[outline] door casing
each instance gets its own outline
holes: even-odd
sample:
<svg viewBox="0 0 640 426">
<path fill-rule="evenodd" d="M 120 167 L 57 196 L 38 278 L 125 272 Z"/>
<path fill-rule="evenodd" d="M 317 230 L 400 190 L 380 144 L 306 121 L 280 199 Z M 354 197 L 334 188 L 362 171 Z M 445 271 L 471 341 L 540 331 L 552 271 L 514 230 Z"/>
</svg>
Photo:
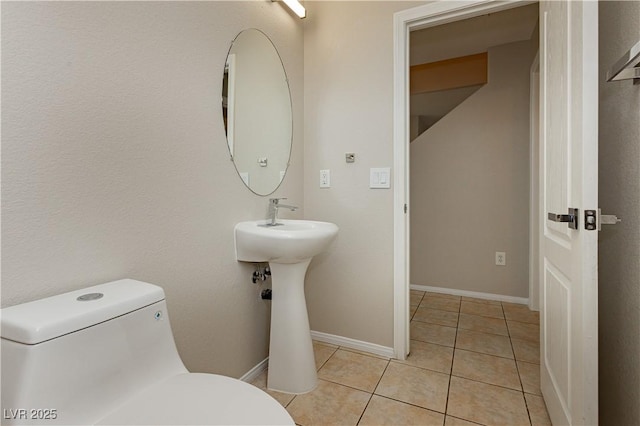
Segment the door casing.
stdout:
<svg viewBox="0 0 640 426">
<path fill-rule="evenodd" d="M 394 165 L 394 278 L 394 356 L 404 361 L 410 350 L 409 319 L 409 258 L 410 248 L 409 232 L 410 214 L 409 191 L 409 48 L 409 32 L 487 14 L 524 6 L 537 1 L 518 1 L 508 2 L 493 0 L 472 0 L 470 1 L 438 1 L 403 11 L 394 14 L 394 119 L 393 123 Z"/>
</svg>

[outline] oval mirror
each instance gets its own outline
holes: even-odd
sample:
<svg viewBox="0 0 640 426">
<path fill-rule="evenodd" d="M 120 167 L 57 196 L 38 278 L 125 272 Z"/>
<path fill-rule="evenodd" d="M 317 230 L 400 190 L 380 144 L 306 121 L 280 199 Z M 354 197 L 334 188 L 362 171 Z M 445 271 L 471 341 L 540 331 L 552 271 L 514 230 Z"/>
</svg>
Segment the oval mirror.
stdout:
<svg viewBox="0 0 640 426">
<path fill-rule="evenodd" d="M 266 35 L 257 29 L 248 29 L 241 32 L 233 41 L 226 60 L 223 81 L 223 117 L 229 151 L 239 176 L 250 190 L 259 195 L 268 195 L 275 191 L 283 179 L 287 169 L 291 151 L 292 131 L 292 114 L 290 93 L 287 79 L 281 59 L 274 45 Z"/>
</svg>

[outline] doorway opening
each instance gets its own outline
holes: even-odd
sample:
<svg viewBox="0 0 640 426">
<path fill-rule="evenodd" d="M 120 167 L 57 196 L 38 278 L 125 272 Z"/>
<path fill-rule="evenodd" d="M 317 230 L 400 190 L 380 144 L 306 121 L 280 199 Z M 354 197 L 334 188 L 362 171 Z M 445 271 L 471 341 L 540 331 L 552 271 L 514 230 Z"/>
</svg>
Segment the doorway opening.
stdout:
<svg viewBox="0 0 640 426">
<path fill-rule="evenodd" d="M 537 251 L 530 243 L 530 201 L 535 198 L 530 187 L 534 147 L 529 142 L 535 135 L 529 133 L 530 81 L 530 72 L 537 50 L 531 41 L 537 21 L 537 2 L 510 4 L 490 2 L 457 8 L 441 2 L 401 12 L 395 15 L 396 49 L 394 149 L 396 191 L 395 240 L 395 322 L 394 349 L 398 358 L 404 359 L 410 350 L 409 320 L 411 311 L 409 288 L 471 296 L 506 295 L 506 301 L 523 302 L 534 301 L 527 295 L 538 292 L 530 284 L 530 265 L 536 265 L 529 257 Z M 409 98 L 410 83 L 407 72 L 410 65 L 428 64 L 425 67 L 436 67 L 445 62 L 473 56 L 480 53 L 488 55 L 488 83 L 469 82 L 463 74 L 461 83 L 452 82 L 448 87 L 432 87 L 420 95 L 422 104 Z M 493 138 L 500 119 L 511 112 L 508 107 L 501 112 L 489 104 L 509 95 L 507 88 L 496 89 L 495 76 L 508 79 L 512 73 L 509 60 L 521 55 L 520 68 L 526 63 L 525 78 L 520 71 L 519 103 L 524 113 L 518 117 L 518 130 Z M 510 261 L 516 266 L 523 288 L 510 298 L 504 283 L 514 280 L 505 276 L 502 284 L 493 282 L 493 287 L 475 289 L 468 285 L 479 275 L 473 263 L 482 261 L 485 275 L 495 272 L 494 253 L 497 259 Z M 495 235 L 501 220 L 512 221 L 500 238 L 507 239 L 517 229 L 514 239 L 519 246 L 509 250 L 499 243 L 481 236 L 473 250 L 462 250 L 474 234 Z M 495 207 L 503 206 L 506 216 L 482 221 L 491 205 Z M 494 25 L 499 19 L 510 24 L 515 16 L 529 16 L 529 25 Z M 486 172 L 488 166 L 491 174 L 502 167 L 502 176 L 488 176 L 498 180 L 481 182 L 476 178 Z M 446 281 L 446 276 L 459 283 L 464 280 L 451 276 L 452 272 L 467 273 L 466 282 L 457 288 Z M 412 43 L 427 44 L 427 48 L 416 54 Z M 476 35 L 458 31 L 468 23 Z M 501 198 L 505 187 L 510 198 L 508 207 Z M 514 160 L 504 161 L 505 151 L 513 151 Z M 505 144 L 515 138 L 519 139 L 517 149 Z M 510 177 L 515 169 L 518 177 L 516 186 Z M 458 41 L 452 41 L 451 32 L 461 34 Z M 458 266 L 466 261 L 472 266 L 464 268 Z M 440 203 L 434 203 L 434 194 L 440 196 Z M 483 135 L 478 134 L 478 126 L 485 128 Z M 478 250 L 484 251 L 484 259 L 479 259 Z M 520 211 L 515 219 L 511 208 Z M 490 93 L 489 86 L 502 96 Z M 427 220 L 413 221 L 417 216 Z"/>
</svg>

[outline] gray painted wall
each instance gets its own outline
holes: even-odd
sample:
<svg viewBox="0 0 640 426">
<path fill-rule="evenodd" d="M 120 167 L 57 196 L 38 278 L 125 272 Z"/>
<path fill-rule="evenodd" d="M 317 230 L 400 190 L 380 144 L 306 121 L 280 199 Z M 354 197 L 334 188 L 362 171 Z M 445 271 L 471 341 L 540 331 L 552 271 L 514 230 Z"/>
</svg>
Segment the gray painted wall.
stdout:
<svg viewBox="0 0 640 426">
<path fill-rule="evenodd" d="M 293 204 L 302 205 L 302 162 L 303 42 L 302 23 L 278 3 L 264 2 L 15 2 L 2 3 L 2 305 L 8 306 L 125 277 L 151 282 L 164 287 L 178 350 L 191 371 L 214 372 L 239 377 L 267 357 L 270 305 L 259 298 L 259 288 L 251 283 L 252 267 L 235 262 L 233 228 L 238 221 L 267 217 L 267 198 L 254 195 L 243 184 L 230 160 L 221 115 L 221 84 L 227 52 L 238 31 L 255 26 L 268 33 L 281 53 L 293 94 L 294 142 L 290 170 L 276 196 L 287 196 Z"/>
<path fill-rule="evenodd" d="M 504 44 L 489 49 L 489 82 L 468 98 L 411 143 L 410 168 L 411 190 L 411 284 L 422 285 L 524 298 L 529 296 L 529 181 L 530 143 L 529 139 L 530 103 L 530 71 L 537 49 L 537 40 Z M 506 252 L 507 266 L 495 266 L 496 251 Z"/>
<path fill-rule="evenodd" d="M 422 4 L 417 2 L 361 1 L 314 1 L 305 3 L 309 12 L 305 22 L 304 80 L 305 84 L 305 153 L 305 216 L 310 219 L 335 222 L 341 229 L 329 252 L 314 258 L 308 270 L 305 289 L 312 330 L 391 347 L 393 343 L 393 180 L 390 189 L 369 189 L 369 167 L 393 167 L 393 13 Z M 319 188 L 319 173 L 321 169 L 331 169 L 331 188 Z M 355 152 L 357 161 L 349 165 L 345 162 L 345 152 Z"/>
<path fill-rule="evenodd" d="M 615 226 L 604 226 L 599 235 L 599 371 L 600 425 L 640 425 L 640 170 L 640 85 L 633 85 L 631 81 L 605 83 L 606 72 L 615 61 L 640 39 L 640 1 L 628 1 L 612 2 L 599 2 L 600 24 L 599 45 L 600 67 L 599 168 L 599 202 L 604 214 L 617 214 L 623 221 Z"/>
</svg>

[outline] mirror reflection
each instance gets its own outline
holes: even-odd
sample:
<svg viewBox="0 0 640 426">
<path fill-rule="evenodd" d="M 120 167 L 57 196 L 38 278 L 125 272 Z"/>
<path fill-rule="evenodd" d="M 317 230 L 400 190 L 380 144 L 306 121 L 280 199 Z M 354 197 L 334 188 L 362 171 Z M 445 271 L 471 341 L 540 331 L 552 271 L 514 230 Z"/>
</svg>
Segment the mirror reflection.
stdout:
<svg viewBox="0 0 640 426">
<path fill-rule="evenodd" d="M 249 189 L 258 195 L 268 195 L 275 191 L 283 179 L 287 169 L 291 150 L 292 130 L 292 117 L 291 102 L 288 83 L 283 65 L 275 46 L 265 34 L 256 29 L 249 29 L 241 32 L 233 42 L 226 60 L 223 81 L 223 117 L 229 152 L 239 175 Z"/>
</svg>

